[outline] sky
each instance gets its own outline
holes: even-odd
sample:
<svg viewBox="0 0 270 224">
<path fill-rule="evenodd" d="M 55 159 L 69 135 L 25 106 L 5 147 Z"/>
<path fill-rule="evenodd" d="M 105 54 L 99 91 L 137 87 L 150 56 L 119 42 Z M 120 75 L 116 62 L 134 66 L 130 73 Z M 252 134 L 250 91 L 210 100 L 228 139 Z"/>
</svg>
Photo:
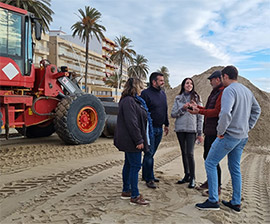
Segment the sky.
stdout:
<svg viewBox="0 0 270 224">
<path fill-rule="evenodd" d="M 51 30 L 61 30 L 68 34 L 72 34 L 71 26 L 79 20 L 79 9 L 84 9 L 86 5 L 96 9 L 102 14 L 99 23 L 106 28 L 105 36 L 112 40 L 121 35 L 131 39 L 133 48 L 137 54 L 141 54 L 148 60 L 149 74 L 164 66 L 168 68 L 170 75 L 169 82 L 172 87 L 178 86 L 184 78 L 199 74 L 214 66 L 222 66 L 233 65 L 237 67 L 240 75 L 248 79 L 256 86 L 262 90 L 270 92 L 270 0 L 155 0 L 51 0 L 51 8 L 54 12 L 53 21 L 50 26 Z"/>
</svg>

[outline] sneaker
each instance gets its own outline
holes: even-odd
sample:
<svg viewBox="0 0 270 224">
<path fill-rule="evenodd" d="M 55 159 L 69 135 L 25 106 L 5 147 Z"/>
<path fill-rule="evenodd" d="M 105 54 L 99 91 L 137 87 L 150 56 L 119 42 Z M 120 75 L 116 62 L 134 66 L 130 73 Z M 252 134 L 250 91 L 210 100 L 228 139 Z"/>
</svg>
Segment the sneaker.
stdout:
<svg viewBox="0 0 270 224">
<path fill-rule="evenodd" d="M 155 185 L 154 181 L 148 181 L 150 182 L 146 182 L 146 186 L 149 188 L 156 189 L 156 185 Z"/>
<path fill-rule="evenodd" d="M 203 190 L 208 189 L 208 184 L 207 179 L 204 183 L 197 187 L 195 188 L 198 190 Z"/>
<path fill-rule="evenodd" d="M 207 190 L 208 191 L 203 191 L 202 194 L 202 196 L 209 197 L 209 191 Z M 219 187 L 218 191 L 218 195 L 222 194 L 221 193 L 221 187 Z"/>
<path fill-rule="evenodd" d="M 131 198 L 131 192 L 122 192 L 121 197 L 121 199 L 126 200 Z"/>
<path fill-rule="evenodd" d="M 135 198 L 130 198 L 130 204 L 133 205 L 142 205 L 144 206 L 149 205 L 149 201 L 145 200 L 141 194 L 137 197 Z"/>
<path fill-rule="evenodd" d="M 232 211 L 239 212 L 241 211 L 241 205 L 232 205 L 230 201 L 228 201 L 222 200 L 222 204 L 232 209 L 234 210 Z"/>
<path fill-rule="evenodd" d="M 195 205 L 196 208 L 200 210 L 220 210 L 220 206 L 218 202 L 213 203 L 211 202 L 207 199 L 204 203 L 199 203 Z"/>
</svg>

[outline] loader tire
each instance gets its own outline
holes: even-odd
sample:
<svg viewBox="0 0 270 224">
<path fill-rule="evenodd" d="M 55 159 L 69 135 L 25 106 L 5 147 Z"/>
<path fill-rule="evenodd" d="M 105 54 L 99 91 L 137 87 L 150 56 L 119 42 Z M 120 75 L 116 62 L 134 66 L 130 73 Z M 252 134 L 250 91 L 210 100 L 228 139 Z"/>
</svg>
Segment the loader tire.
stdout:
<svg viewBox="0 0 270 224">
<path fill-rule="evenodd" d="M 81 144 L 88 144 L 94 142 L 101 134 L 104 128 L 105 120 L 105 111 L 103 106 L 98 98 L 93 95 L 89 94 L 80 95 L 73 96 L 68 96 L 58 103 L 56 110 L 56 116 L 54 121 L 55 125 L 55 130 L 58 135 L 65 143 L 74 145 Z"/>
<path fill-rule="evenodd" d="M 110 102 L 104 101 L 102 103 L 105 109 L 106 114 L 109 115 L 107 114 L 112 115 L 118 115 L 118 103 L 114 102 Z"/>
<path fill-rule="evenodd" d="M 53 120 L 50 120 L 40 124 L 27 127 L 26 126 L 26 131 L 25 133 L 26 137 L 31 138 L 46 137 L 50 136 L 55 132 Z M 23 128 L 16 128 L 16 129 L 20 134 L 24 135 L 24 133 Z"/>
</svg>

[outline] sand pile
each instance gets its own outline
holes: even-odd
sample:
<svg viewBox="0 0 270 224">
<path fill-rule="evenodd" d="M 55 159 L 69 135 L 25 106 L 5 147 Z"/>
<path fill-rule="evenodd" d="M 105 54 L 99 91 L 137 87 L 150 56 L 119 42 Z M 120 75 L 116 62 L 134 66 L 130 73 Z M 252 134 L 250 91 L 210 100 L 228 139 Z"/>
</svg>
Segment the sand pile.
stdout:
<svg viewBox="0 0 270 224">
<path fill-rule="evenodd" d="M 260 105 L 262 110 L 262 112 L 258 122 L 253 130 L 249 134 L 249 145 L 256 146 L 270 146 L 270 140 L 269 136 L 270 130 L 270 93 L 265 92 L 261 90 L 256 87 L 248 80 L 240 76 L 238 79 L 238 81 L 247 87 L 252 91 Z M 202 99 L 203 105 L 205 105 L 208 97 L 212 89 L 208 79 L 207 78 L 216 70 L 220 70 L 224 67 L 220 66 L 216 66 L 209 69 L 201 74 L 192 76 L 195 84 L 195 89 Z M 176 87 L 167 91 L 166 91 L 168 102 L 169 111 L 168 112 L 170 117 L 171 110 L 173 105 L 175 96 L 179 94 L 181 87 L 181 83 Z M 170 132 L 168 136 L 163 140 L 177 140 L 174 131 L 174 119 L 169 117 L 170 123 Z"/>
</svg>

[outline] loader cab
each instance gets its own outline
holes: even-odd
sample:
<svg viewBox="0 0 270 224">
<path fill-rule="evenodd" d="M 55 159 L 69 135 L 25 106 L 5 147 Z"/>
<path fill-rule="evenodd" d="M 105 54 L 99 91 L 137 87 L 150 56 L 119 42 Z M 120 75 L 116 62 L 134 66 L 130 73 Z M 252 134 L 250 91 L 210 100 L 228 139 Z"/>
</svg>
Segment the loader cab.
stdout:
<svg viewBox="0 0 270 224">
<path fill-rule="evenodd" d="M 7 59 L 11 59 L 19 66 L 20 70 L 22 76 L 28 76 L 31 74 L 31 70 L 33 61 L 33 50 L 32 27 L 32 23 L 35 23 L 35 27 L 36 39 L 39 40 L 41 39 L 41 26 L 38 21 L 38 20 L 34 18 L 32 14 L 27 12 L 26 10 L 21 9 L 1 3 L 0 4 L 0 56 Z"/>
</svg>

